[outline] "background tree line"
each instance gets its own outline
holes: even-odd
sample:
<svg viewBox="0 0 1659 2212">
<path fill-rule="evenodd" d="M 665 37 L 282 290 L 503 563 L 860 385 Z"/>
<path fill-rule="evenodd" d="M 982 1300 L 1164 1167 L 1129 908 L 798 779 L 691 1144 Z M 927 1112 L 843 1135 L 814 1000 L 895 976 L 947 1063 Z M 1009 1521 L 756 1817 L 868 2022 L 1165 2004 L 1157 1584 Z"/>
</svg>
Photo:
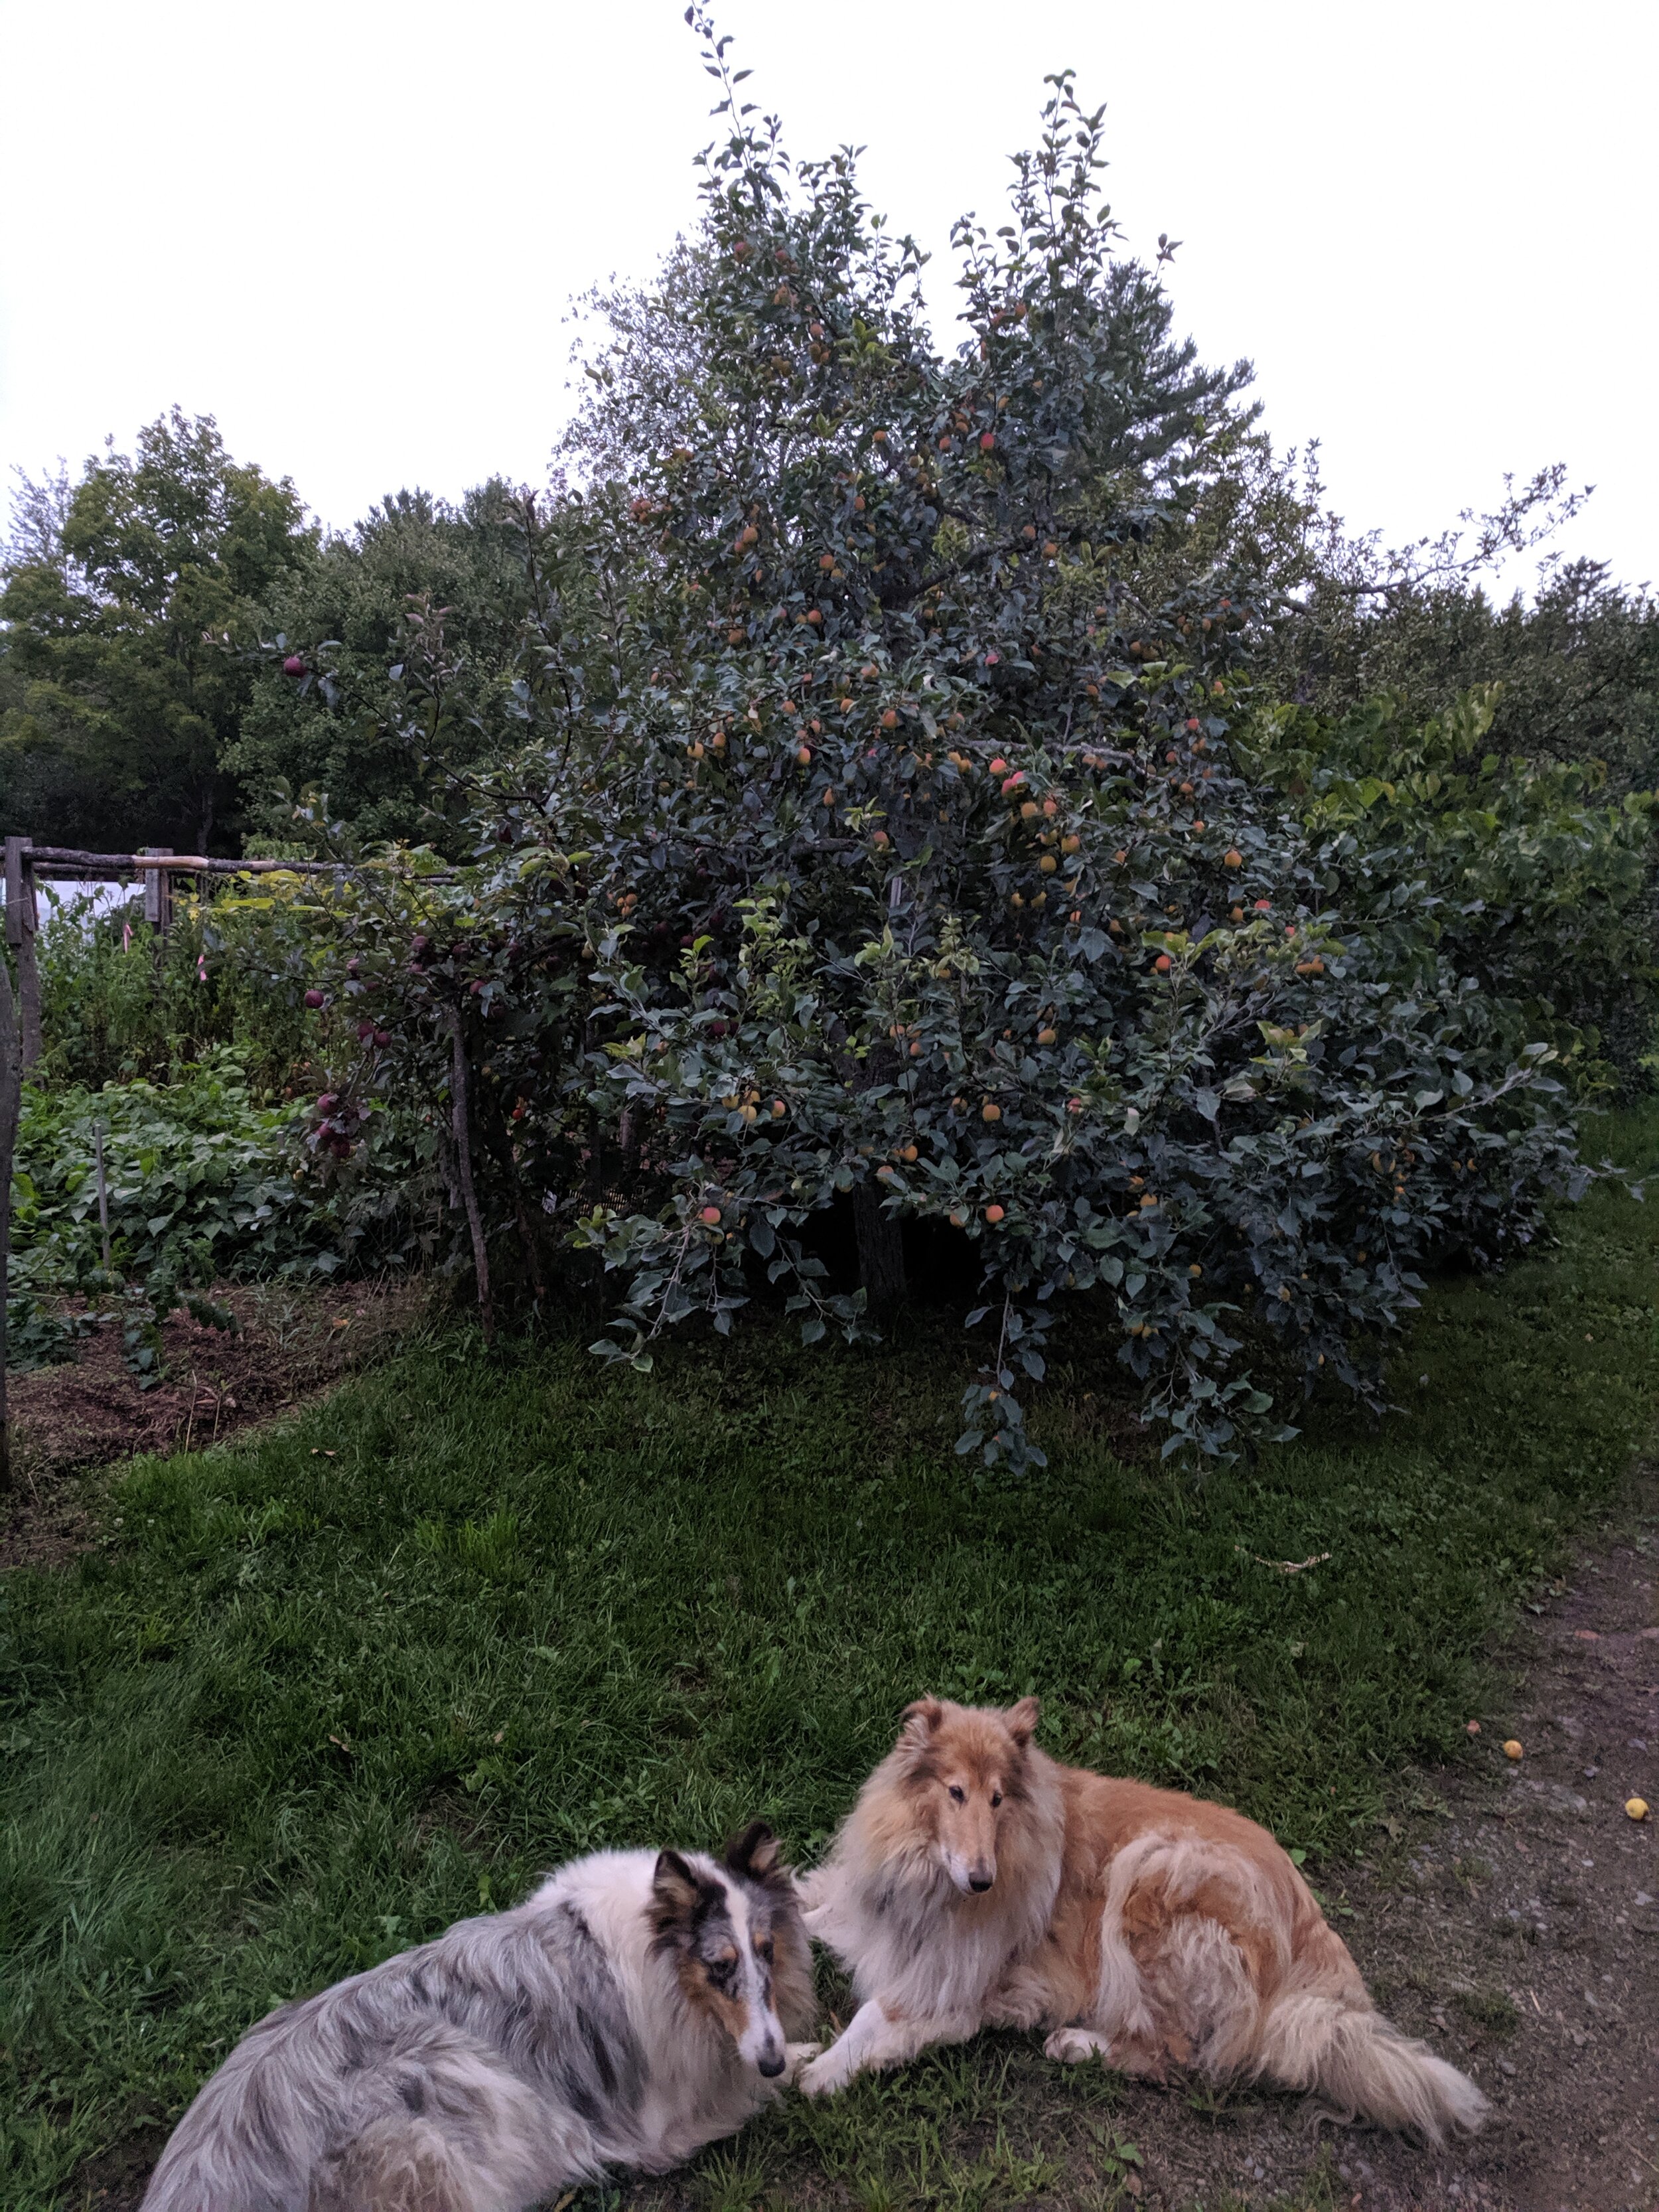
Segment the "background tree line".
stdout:
<svg viewBox="0 0 1659 2212">
<path fill-rule="evenodd" d="M 296 488 L 229 455 L 213 419 L 174 410 L 140 430 L 131 456 L 106 447 L 80 473 L 19 481 L 0 579 L 0 814 L 10 832 L 112 849 L 144 842 L 229 855 L 292 836 L 293 795 L 314 787 L 360 840 L 455 842 L 456 799 L 468 772 L 507 757 L 522 733 L 513 675 L 532 598 L 520 557 L 522 492 L 495 477 L 453 504 L 418 489 L 391 493 L 347 532 L 328 534 L 309 518 Z M 1209 371 L 1172 335 L 1169 302 L 1146 270 L 1116 264 L 1109 305 L 1116 414 L 1101 458 L 1124 499 L 1157 500 L 1156 516 L 1126 559 L 1147 587 L 1166 594 L 1212 573 L 1249 574 L 1260 586 L 1254 674 L 1263 690 L 1334 716 L 1387 693 L 1408 722 L 1441 713 L 1472 686 L 1501 685 L 1486 744 L 1504 754 L 1601 765 L 1615 793 L 1659 779 L 1659 605 L 1590 559 L 1543 562 L 1534 594 L 1494 598 L 1488 579 L 1500 556 L 1538 544 L 1575 504 L 1552 469 L 1462 530 L 1398 552 L 1350 533 L 1330 511 L 1314 454 L 1276 456 L 1244 400 L 1249 368 Z M 702 276 L 689 248 L 669 263 L 661 291 L 616 295 L 602 302 L 626 354 L 653 372 L 628 380 L 631 404 L 696 378 L 696 348 L 672 303 L 677 283 L 690 295 Z M 412 638 L 442 666 L 442 726 L 411 748 L 398 673 Z M 598 393 L 568 456 L 602 485 L 648 433 L 611 419 Z M 560 535 L 580 537 L 583 501 L 560 483 L 552 495 Z M 280 664 L 326 647 L 325 680 L 295 679 Z"/>
</svg>

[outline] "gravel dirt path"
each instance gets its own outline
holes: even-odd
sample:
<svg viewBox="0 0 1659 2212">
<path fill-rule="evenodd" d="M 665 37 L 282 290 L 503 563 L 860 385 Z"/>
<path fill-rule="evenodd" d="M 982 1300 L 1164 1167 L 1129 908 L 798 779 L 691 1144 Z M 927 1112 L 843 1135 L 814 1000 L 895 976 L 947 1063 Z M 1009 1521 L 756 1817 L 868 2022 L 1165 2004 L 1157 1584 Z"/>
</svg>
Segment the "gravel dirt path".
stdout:
<svg viewBox="0 0 1659 2212">
<path fill-rule="evenodd" d="M 1385 2009 L 1476 2077 L 1495 2108 L 1483 2136 L 1438 2156 L 1370 2134 L 1340 2130 L 1315 2150 L 1296 2108 L 1267 2100 L 1224 2107 L 1201 2121 L 1177 2099 L 1130 2088 L 1119 2122 L 1144 2153 L 1145 2202 L 1170 2207 L 1309 2203 L 1396 2212 L 1648 2212 L 1659 2207 L 1659 1477 L 1648 1469 L 1609 1525 L 1582 1546 L 1570 1575 L 1541 1594 L 1502 1661 L 1511 1697 L 1483 1716 L 1466 1762 L 1412 1778 L 1377 1854 L 1321 1889 Z M 1638 1824 L 1623 1808 L 1636 1796 L 1656 1808 Z M 1523 1746 L 1518 1764 L 1504 1758 L 1506 1739 Z"/>
</svg>

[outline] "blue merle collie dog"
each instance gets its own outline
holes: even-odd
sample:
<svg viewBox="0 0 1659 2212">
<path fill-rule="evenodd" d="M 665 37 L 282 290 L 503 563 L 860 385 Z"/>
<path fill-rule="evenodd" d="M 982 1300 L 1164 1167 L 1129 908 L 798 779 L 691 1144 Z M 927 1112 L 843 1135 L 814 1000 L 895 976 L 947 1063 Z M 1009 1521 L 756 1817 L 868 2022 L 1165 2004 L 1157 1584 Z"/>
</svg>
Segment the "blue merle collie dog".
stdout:
<svg viewBox="0 0 1659 2212">
<path fill-rule="evenodd" d="M 728 1846 L 723 1859 L 668 1850 L 602 1853 L 565 1865 L 517 1909 L 461 1922 L 437 1940 L 272 2014 L 252 2030 L 198 2094 L 167 2146 L 143 2203 L 147 2212 L 519 2212 L 611 2166 L 661 2172 L 741 2126 L 817 2050 L 799 2041 L 815 2016 L 809 1946 L 772 1832 L 757 1821 Z"/>
</svg>

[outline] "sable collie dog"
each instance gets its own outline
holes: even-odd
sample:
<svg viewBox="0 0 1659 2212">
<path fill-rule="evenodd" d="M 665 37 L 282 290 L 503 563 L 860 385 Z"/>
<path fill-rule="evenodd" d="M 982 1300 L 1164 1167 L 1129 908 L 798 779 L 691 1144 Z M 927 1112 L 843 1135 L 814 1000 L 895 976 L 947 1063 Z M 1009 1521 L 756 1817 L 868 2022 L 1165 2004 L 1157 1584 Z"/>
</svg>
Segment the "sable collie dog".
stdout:
<svg viewBox="0 0 1659 2212">
<path fill-rule="evenodd" d="M 791 1881 L 769 1830 L 758 1821 L 729 1845 L 723 1860 L 669 1850 L 603 1853 L 565 1865 L 517 1909 L 459 1923 L 437 1940 L 273 2014 L 252 2030 L 198 2094 L 167 2146 L 143 2201 L 143 2212 L 519 2212 L 613 2164 L 660 2172 L 742 2125 L 818 2046 L 792 2041 L 814 2018 L 810 1954 Z"/>
<path fill-rule="evenodd" d="M 1179 2067 L 1215 2085 L 1255 2081 L 1314 2093 L 1334 2117 L 1366 2119 L 1438 2142 L 1449 2127 L 1477 2128 L 1486 2107 L 1476 2086 L 1376 2012 L 1354 1962 L 1287 1855 L 1265 1830 L 1236 1813 L 1193 1797 L 1056 1764 L 1033 1744 L 1039 1702 L 1028 1698 L 1007 1711 L 965 1708 L 928 1697 L 908 1708 L 897 1745 L 867 1781 L 822 1868 L 800 1880 L 807 1928 L 851 1970 L 860 2006 L 841 2038 L 799 2073 L 799 2087 L 813 2095 L 839 2090 L 860 2070 L 898 2063 L 934 2042 L 966 2039 L 985 2026 L 1048 2028 L 1046 2055 L 1066 2063 L 1098 2054 L 1113 2068 L 1158 2081 Z"/>
</svg>

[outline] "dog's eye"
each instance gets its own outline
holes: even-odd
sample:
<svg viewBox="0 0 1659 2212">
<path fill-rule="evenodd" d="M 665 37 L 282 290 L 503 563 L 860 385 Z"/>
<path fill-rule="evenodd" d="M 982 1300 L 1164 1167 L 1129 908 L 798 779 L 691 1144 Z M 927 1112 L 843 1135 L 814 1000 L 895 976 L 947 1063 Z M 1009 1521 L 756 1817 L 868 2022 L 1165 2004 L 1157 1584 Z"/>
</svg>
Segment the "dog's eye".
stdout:
<svg viewBox="0 0 1659 2212">
<path fill-rule="evenodd" d="M 948 1795 L 953 1802 L 961 1804 L 965 1802 L 965 1790 L 959 1785 L 952 1784 L 948 1787 Z"/>
<path fill-rule="evenodd" d="M 999 1806 L 1002 1801 L 1002 1793 L 999 1790 L 993 1793 L 990 1799 L 990 1803 L 994 1808 Z"/>
<path fill-rule="evenodd" d="M 757 1954 L 763 1960 L 770 1964 L 774 1956 L 774 1944 L 772 1939 L 769 1938 L 757 1943 L 755 1948 Z"/>
</svg>

